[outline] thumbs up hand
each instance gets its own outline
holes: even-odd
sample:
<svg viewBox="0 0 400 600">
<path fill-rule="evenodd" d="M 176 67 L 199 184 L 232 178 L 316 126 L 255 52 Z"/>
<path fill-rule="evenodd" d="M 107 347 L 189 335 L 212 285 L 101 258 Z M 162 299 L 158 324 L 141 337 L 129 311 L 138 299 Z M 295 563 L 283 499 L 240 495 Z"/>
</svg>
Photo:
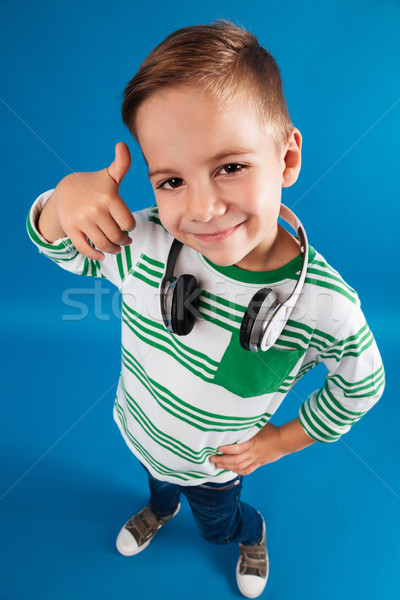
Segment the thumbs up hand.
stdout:
<svg viewBox="0 0 400 600">
<path fill-rule="evenodd" d="M 131 160 L 129 150 L 126 144 L 119 142 L 115 148 L 115 159 L 109 167 L 96 172 L 72 173 L 60 181 L 44 208 L 39 218 L 38 227 L 41 234 L 50 242 L 67 235 L 80 253 L 95 260 L 104 260 L 104 252 L 116 254 L 121 251 L 121 246 L 130 244 L 132 240 L 124 231 L 132 231 L 135 226 L 135 221 L 129 209 L 119 194 L 119 186 L 130 168 Z M 87 238 L 95 245 L 96 249 L 90 245 Z"/>
</svg>

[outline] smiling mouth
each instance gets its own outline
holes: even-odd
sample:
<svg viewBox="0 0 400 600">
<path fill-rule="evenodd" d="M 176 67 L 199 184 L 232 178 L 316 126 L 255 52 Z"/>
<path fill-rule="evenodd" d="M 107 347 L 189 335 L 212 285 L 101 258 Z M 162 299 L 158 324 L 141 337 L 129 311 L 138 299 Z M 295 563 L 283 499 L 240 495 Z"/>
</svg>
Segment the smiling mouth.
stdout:
<svg viewBox="0 0 400 600">
<path fill-rule="evenodd" d="M 237 230 L 243 223 L 239 223 L 239 224 L 233 227 L 224 230 L 219 232 L 204 234 L 192 233 L 193 236 L 200 241 L 207 242 L 215 242 L 224 240 Z"/>
</svg>

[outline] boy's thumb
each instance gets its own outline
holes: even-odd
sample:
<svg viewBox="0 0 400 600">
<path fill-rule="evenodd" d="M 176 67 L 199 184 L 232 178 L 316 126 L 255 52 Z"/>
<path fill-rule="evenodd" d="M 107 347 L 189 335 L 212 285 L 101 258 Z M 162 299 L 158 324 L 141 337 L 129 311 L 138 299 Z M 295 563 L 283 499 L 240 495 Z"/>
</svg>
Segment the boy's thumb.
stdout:
<svg viewBox="0 0 400 600">
<path fill-rule="evenodd" d="M 115 151 L 115 159 L 108 168 L 108 172 L 112 178 L 116 183 L 119 186 L 129 169 L 131 164 L 131 158 L 128 146 L 124 142 L 120 142 L 116 144 Z"/>
</svg>

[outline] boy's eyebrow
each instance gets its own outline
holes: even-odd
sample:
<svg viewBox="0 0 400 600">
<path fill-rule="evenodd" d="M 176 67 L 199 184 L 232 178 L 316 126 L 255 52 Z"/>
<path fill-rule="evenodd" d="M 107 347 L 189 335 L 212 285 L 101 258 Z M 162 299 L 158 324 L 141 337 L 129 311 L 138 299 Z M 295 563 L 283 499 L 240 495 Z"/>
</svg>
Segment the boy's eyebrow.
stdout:
<svg viewBox="0 0 400 600">
<path fill-rule="evenodd" d="M 215 155 L 209 159 L 210 163 L 215 161 L 222 160 L 227 157 L 232 156 L 238 155 L 253 154 L 255 153 L 253 149 L 249 148 L 241 147 L 236 148 L 232 149 L 221 152 Z M 168 168 L 161 168 L 148 173 L 148 179 L 156 175 L 167 174 L 172 172 L 176 169 Z M 148 167 L 148 164 L 146 158 L 145 160 Z"/>
</svg>

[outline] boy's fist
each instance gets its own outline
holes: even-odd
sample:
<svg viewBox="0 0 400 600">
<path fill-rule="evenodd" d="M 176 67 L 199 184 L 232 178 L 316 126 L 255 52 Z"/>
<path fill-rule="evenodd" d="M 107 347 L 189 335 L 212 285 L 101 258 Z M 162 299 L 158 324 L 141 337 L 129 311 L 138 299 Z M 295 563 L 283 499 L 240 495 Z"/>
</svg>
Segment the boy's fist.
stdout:
<svg viewBox="0 0 400 600">
<path fill-rule="evenodd" d="M 126 144 L 119 142 L 115 148 L 115 159 L 110 166 L 97 172 L 73 173 L 67 176 L 58 184 L 40 216 L 38 225 L 41 233 L 49 242 L 66 235 L 70 238 L 77 250 L 86 256 L 95 260 L 104 260 L 104 253 L 119 253 L 122 245 L 130 244 L 132 240 L 124 231 L 131 231 L 135 226 L 135 222 L 131 212 L 119 194 L 119 185 L 130 168 L 131 160 L 129 150 Z M 87 238 L 95 245 L 96 250 L 90 245 Z"/>
</svg>

